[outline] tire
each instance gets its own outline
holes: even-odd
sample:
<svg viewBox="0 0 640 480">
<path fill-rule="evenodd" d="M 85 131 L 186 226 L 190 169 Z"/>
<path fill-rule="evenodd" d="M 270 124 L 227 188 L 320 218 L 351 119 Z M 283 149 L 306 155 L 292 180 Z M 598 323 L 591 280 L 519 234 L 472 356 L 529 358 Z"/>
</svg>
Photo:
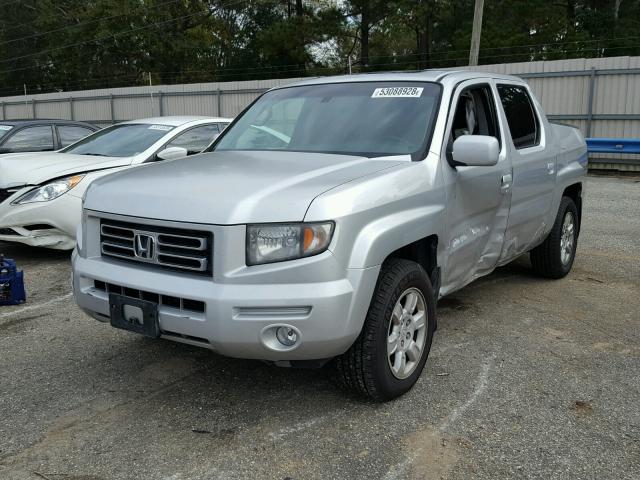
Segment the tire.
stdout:
<svg viewBox="0 0 640 480">
<path fill-rule="evenodd" d="M 571 270 L 575 257 L 579 228 L 579 218 L 576 206 L 572 199 L 568 197 L 563 197 L 560 203 L 559 210 L 552 229 L 543 243 L 529 252 L 533 270 L 538 274 L 547 278 L 558 279 L 565 277 Z"/>
<path fill-rule="evenodd" d="M 428 276 L 422 267 L 415 262 L 399 259 L 390 259 L 383 264 L 373 297 L 361 332 L 357 339 L 347 352 L 336 359 L 338 379 L 343 386 L 352 391 L 376 401 L 390 400 L 403 394 L 412 388 L 420 376 L 428 356 L 432 341 L 435 327 L 435 306 L 433 289 Z M 415 306 L 409 316 L 406 309 L 411 307 L 415 299 Z M 392 346 L 388 349 L 387 344 L 389 339 L 395 339 Z M 423 326 L 420 327 L 421 312 L 424 312 Z M 402 360 L 403 354 L 405 360 L 403 368 Z"/>
</svg>

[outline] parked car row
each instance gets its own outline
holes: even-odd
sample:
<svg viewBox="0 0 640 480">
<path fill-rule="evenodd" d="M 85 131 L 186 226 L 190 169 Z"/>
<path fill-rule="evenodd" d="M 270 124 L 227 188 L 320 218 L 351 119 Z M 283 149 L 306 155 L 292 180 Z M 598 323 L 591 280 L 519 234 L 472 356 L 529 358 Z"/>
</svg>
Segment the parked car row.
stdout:
<svg viewBox="0 0 640 480">
<path fill-rule="evenodd" d="M 70 250 L 74 248 L 77 228 L 80 221 L 82 197 L 89 184 L 96 179 L 113 172 L 147 163 L 180 158 L 200 152 L 211 143 L 230 122 L 228 118 L 186 117 L 161 117 L 120 123 L 100 130 L 58 151 L 46 153 L 28 153 L 0 156 L 0 240 L 23 243 L 28 245 Z"/>
</svg>

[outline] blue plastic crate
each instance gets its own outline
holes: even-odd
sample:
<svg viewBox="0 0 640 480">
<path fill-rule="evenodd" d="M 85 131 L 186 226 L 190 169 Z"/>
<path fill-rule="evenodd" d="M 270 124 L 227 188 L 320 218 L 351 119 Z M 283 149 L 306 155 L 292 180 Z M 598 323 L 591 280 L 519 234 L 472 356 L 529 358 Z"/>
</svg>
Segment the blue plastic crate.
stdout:
<svg viewBox="0 0 640 480">
<path fill-rule="evenodd" d="M 18 270 L 15 261 L 8 259 L 6 259 L 0 254 L 0 306 L 20 304 L 26 302 L 26 295 L 24 285 L 23 272 Z"/>
</svg>

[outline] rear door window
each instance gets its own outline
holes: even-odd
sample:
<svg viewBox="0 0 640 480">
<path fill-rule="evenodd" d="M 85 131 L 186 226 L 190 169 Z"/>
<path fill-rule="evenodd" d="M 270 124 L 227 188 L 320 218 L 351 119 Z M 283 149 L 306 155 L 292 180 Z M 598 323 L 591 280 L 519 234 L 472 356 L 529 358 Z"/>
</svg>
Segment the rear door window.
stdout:
<svg viewBox="0 0 640 480">
<path fill-rule="evenodd" d="M 60 143 L 61 148 L 65 147 L 87 136 L 93 132 L 93 131 L 85 127 L 76 126 L 72 125 L 61 125 L 57 126 Z"/>
<path fill-rule="evenodd" d="M 519 149 L 535 146 L 540 143 L 540 123 L 535 112 L 532 101 L 525 88 L 514 85 L 506 85 L 502 84 L 497 86 L 501 101 L 509 127 L 514 146 Z"/>
<path fill-rule="evenodd" d="M 219 135 L 220 131 L 217 124 L 211 124 L 192 128 L 180 134 L 171 141 L 166 147 L 178 147 L 185 148 L 189 155 L 199 153 L 210 144 Z"/>
<path fill-rule="evenodd" d="M 9 133 L 9 131 L 14 127 L 10 125 L 0 125 L 0 139 L 2 139 L 2 137 Z"/>
<path fill-rule="evenodd" d="M 52 127 L 43 125 L 41 126 L 26 127 L 13 134 L 2 146 L 15 152 L 44 151 L 53 150 L 54 146 Z"/>
</svg>

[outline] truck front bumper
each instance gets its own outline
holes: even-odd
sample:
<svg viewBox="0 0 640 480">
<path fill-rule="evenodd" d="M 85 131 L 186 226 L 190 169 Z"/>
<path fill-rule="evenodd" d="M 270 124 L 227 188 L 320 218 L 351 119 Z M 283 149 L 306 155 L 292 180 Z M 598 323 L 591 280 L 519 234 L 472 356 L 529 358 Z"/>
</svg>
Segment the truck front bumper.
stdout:
<svg viewBox="0 0 640 480">
<path fill-rule="evenodd" d="M 96 319 L 105 322 L 109 322 L 109 291 L 136 298 L 159 298 L 158 319 L 162 338 L 209 348 L 226 356 L 277 361 L 314 360 L 330 358 L 345 352 L 358 336 L 368 309 L 378 276 L 380 266 L 364 269 L 347 269 L 343 279 L 320 282 L 273 284 L 228 284 L 216 283 L 210 278 L 195 278 L 153 269 L 145 269 L 122 262 L 111 262 L 98 258 L 83 258 L 73 252 L 73 288 L 76 301 L 83 310 Z M 290 326 L 298 333 L 298 340 L 293 347 L 286 347 L 277 341 L 274 333 L 278 326 Z M 329 251 L 322 255 L 332 256 Z"/>
</svg>

